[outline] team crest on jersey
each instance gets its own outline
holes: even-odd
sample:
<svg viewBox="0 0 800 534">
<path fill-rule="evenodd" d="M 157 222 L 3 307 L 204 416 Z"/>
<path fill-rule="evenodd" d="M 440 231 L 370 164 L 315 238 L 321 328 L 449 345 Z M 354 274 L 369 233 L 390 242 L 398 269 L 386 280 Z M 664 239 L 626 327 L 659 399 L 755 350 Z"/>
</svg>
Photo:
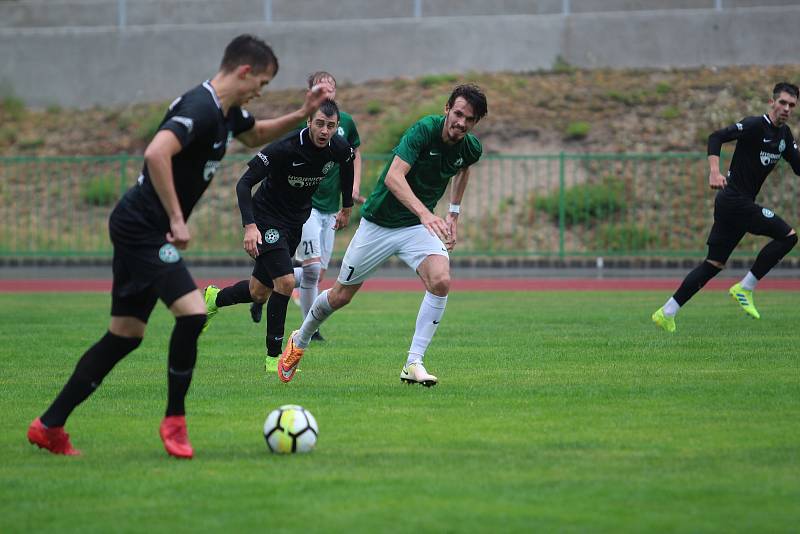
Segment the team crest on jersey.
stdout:
<svg viewBox="0 0 800 534">
<path fill-rule="evenodd" d="M 278 230 L 274 229 L 268 229 L 264 234 L 264 239 L 266 243 L 270 244 L 274 244 L 279 240 L 280 236 Z"/>
<path fill-rule="evenodd" d="M 159 250 L 159 258 L 162 262 L 171 264 L 177 262 L 181 259 L 180 254 L 176 247 L 169 243 L 168 243 L 161 246 Z"/>
<path fill-rule="evenodd" d="M 322 170 L 322 174 L 324 175 L 333 167 L 334 163 L 333 161 L 329 161 L 323 166 Z"/>
<path fill-rule="evenodd" d="M 455 161 L 454 166 L 457 167 L 461 167 L 463 164 L 463 158 L 460 157 Z"/>
<path fill-rule="evenodd" d="M 778 149 L 781 153 L 785 150 L 786 146 L 785 140 L 781 139 Z"/>
<path fill-rule="evenodd" d="M 767 208 L 762 208 L 762 213 L 764 217 L 769 219 L 774 217 L 774 212 Z"/>
<path fill-rule="evenodd" d="M 338 135 L 342 136 L 343 137 L 345 136 L 345 132 L 343 128 L 343 127 L 339 126 L 337 131 Z"/>
</svg>

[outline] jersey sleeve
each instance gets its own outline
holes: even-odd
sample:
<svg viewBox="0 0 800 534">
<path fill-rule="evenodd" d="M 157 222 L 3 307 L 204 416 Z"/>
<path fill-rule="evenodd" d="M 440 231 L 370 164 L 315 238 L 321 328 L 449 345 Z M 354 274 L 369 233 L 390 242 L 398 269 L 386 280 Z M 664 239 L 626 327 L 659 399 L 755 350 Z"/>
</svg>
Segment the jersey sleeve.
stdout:
<svg viewBox="0 0 800 534">
<path fill-rule="evenodd" d="M 277 150 L 275 144 L 271 144 L 266 147 L 256 154 L 247 164 L 247 169 L 237 183 L 236 188 L 237 199 L 243 226 L 254 223 L 252 196 L 252 188 L 270 175 L 274 165 L 277 160 Z"/>
<path fill-rule="evenodd" d="M 359 147 L 361 143 L 359 135 L 355 121 L 349 116 L 349 133 L 347 137 L 347 140 L 352 147 L 355 148 Z"/>
<path fill-rule="evenodd" d="M 712 155 L 719 156 L 721 151 L 722 144 L 735 140 L 748 138 L 755 134 L 757 135 L 761 128 L 762 117 L 747 117 L 738 122 L 733 124 L 712 133 L 708 139 L 708 144 L 707 155 Z"/>
<path fill-rule="evenodd" d="M 478 139 L 474 135 L 470 135 L 467 139 L 468 143 L 467 145 L 468 149 L 465 159 L 465 167 L 470 166 L 478 162 L 482 155 L 482 145 Z"/>
<path fill-rule="evenodd" d="M 430 142 L 430 129 L 426 123 L 422 121 L 418 121 L 405 132 L 398 145 L 394 148 L 393 153 L 409 165 L 413 166 L 422 151 Z"/>
<path fill-rule="evenodd" d="M 798 146 L 790 130 L 787 133 L 787 141 L 788 141 L 786 149 L 783 151 L 782 156 L 790 165 L 795 175 L 800 175 L 800 152 L 798 152 Z"/>
<path fill-rule="evenodd" d="M 239 107 L 234 107 L 229 110 L 229 115 L 232 120 L 233 136 L 235 137 L 242 133 L 249 131 L 255 126 L 255 118 L 246 110 Z"/>
<path fill-rule="evenodd" d="M 335 158 L 340 167 L 340 184 L 342 199 L 342 207 L 348 208 L 353 206 L 353 202 L 352 195 L 354 179 L 354 170 L 355 148 L 350 145 L 344 138 L 338 135 L 334 145 L 335 153 Z"/>
<path fill-rule="evenodd" d="M 202 102 L 194 102 L 185 97 L 181 97 L 172 103 L 165 119 L 159 127 L 158 131 L 167 130 L 175 134 L 183 149 L 195 139 L 214 126 L 217 110 L 206 105 Z"/>
</svg>

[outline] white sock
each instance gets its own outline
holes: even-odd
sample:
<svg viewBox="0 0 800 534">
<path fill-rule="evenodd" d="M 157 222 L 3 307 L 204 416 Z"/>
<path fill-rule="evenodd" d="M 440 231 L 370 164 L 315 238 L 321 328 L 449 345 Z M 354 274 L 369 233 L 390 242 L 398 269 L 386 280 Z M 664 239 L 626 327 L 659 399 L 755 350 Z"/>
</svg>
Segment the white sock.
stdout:
<svg viewBox="0 0 800 534">
<path fill-rule="evenodd" d="M 752 273 L 753 272 L 748 271 L 744 278 L 740 282 L 741 287 L 746 290 L 753 291 L 756 287 L 758 280 Z"/>
<path fill-rule="evenodd" d="M 679 310 L 680 306 L 672 296 L 663 307 L 665 317 L 666 316 L 675 316 Z"/>
<path fill-rule="evenodd" d="M 328 289 L 318 295 L 305 318 L 303 323 L 297 335 L 294 340 L 297 346 L 304 349 L 309 345 L 312 335 L 318 330 L 320 325 L 334 312 L 327 299 Z"/>
<path fill-rule="evenodd" d="M 304 265 L 302 269 L 303 273 L 300 288 L 300 298 L 303 317 L 305 317 L 313 304 L 318 295 L 318 286 L 321 269 L 321 264 L 319 262 Z"/>
<path fill-rule="evenodd" d="M 422 361 L 424 354 L 432 339 L 438 327 L 438 325 L 444 313 L 447 301 L 447 296 L 440 297 L 426 291 L 425 295 L 421 304 L 416 322 L 415 332 L 410 347 L 406 364 L 409 365 L 418 361 Z"/>
<path fill-rule="evenodd" d="M 299 288 L 301 284 L 303 273 L 303 268 L 301 267 L 295 267 L 293 270 L 295 282 L 295 288 Z"/>
</svg>

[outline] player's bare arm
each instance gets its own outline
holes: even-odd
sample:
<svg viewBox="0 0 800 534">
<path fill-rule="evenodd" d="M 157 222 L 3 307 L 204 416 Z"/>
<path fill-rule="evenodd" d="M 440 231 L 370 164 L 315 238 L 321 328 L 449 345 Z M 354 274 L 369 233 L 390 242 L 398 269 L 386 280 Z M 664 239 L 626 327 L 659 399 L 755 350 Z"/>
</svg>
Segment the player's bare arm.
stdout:
<svg viewBox="0 0 800 534">
<path fill-rule="evenodd" d="M 719 156 L 713 155 L 708 155 L 709 169 L 709 185 L 711 189 L 722 189 L 727 185 L 727 181 L 724 175 L 719 171 Z"/>
<path fill-rule="evenodd" d="M 263 146 L 295 128 L 297 124 L 316 112 L 322 102 L 331 97 L 335 91 L 329 83 L 319 83 L 306 92 L 305 99 L 302 107 L 295 111 L 277 118 L 257 120 L 253 128 L 238 135 L 237 139 L 249 147 L 256 147 Z"/>
<path fill-rule="evenodd" d="M 414 193 L 406 179 L 406 175 L 411 169 L 409 164 L 397 156 L 395 156 L 384 181 L 385 185 L 394 196 L 407 208 L 419 218 L 421 223 L 434 235 L 438 236 L 444 242 L 449 241 L 449 233 L 448 226 L 445 221 L 431 212 L 419 199 Z"/>
<path fill-rule="evenodd" d="M 462 169 L 454 176 L 451 187 L 450 202 L 452 206 L 460 206 L 469 179 L 470 169 L 467 167 Z M 457 224 L 459 215 L 459 211 L 449 211 L 445 221 L 447 224 L 450 234 L 450 240 L 444 243 L 450 252 L 454 249 L 457 241 Z"/>
<path fill-rule="evenodd" d="M 176 193 L 172 168 L 172 157 L 181 151 L 181 145 L 174 133 L 168 130 L 161 130 L 154 137 L 145 150 L 144 157 L 153 186 L 169 218 L 171 231 L 166 234 L 166 240 L 180 249 L 186 249 L 191 237 Z"/>
<path fill-rule="evenodd" d="M 362 159 L 359 146 L 354 149 L 354 179 L 353 183 L 352 196 L 354 203 L 362 204 L 366 201 L 365 197 L 360 195 L 361 171 L 362 163 Z"/>
</svg>

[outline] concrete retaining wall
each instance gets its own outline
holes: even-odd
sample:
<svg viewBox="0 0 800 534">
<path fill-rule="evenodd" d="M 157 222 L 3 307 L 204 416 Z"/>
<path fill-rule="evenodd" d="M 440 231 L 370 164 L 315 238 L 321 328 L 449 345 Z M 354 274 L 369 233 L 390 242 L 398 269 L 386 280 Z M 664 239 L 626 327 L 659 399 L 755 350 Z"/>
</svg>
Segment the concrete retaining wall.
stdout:
<svg viewBox="0 0 800 534">
<path fill-rule="evenodd" d="M 230 24 L 77 28 L 0 28 L 0 94 L 14 94 L 32 105 L 88 106 L 171 99 L 216 71 L 223 48 L 232 37 L 243 32 L 257 33 L 273 44 L 282 65 L 274 84 L 274 88 L 303 87 L 307 73 L 321 68 L 334 72 L 340 81 L 361 82 L 372 79 L 472 71 L 526 71 L 551 68 L 559 56 L 577 67 L 653 67 L 749 64 L 786 64 L 799 62 L 791 36 L 800 24 L 800 6 L 786 7 L 626 12 L 563 15 L 536 15 L 404 18 L 326 22 L 323 32 L 319 22 L 235 23 Z"/>
</svg>

